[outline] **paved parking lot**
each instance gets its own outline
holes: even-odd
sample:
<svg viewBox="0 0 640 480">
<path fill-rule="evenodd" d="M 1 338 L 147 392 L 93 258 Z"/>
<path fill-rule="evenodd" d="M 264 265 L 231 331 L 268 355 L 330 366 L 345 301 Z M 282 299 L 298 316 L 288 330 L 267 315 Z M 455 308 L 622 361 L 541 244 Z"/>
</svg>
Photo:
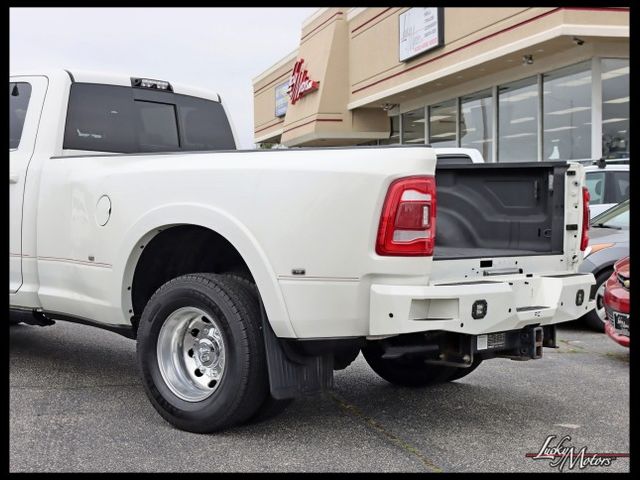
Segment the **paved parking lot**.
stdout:
<svg viewBox="0 0 640 480">
<path fill-rule="evenodd" d="M 470 471 L 552 471 L 548 461 L 528 459 L 524 454 L 538 452 L 548 435 L 569 435 L 577 451 L 585 445 L 588 452 L 627 453 L 629 449 L 629 352 L 604 336 L 570 324 L 559 331 L 561 349 L 546 349 L 543 360 L 522 362 L 501 359 L 486 362 L 469 376 L 455 382 L 421 390 L 394 387 L 375 375 L 360 356 L 347 370 L 336 373 L 336 389 L 319 397 L 298 400 L 276 419 L 211 435 L 197 435 L 175 430 L 155 412 L 142 390 L 135 363 L 135 343 L 112 333 L 85 326 L 58 322 L 54 327 L 12 326 L 10 332 L 10 471 Z M 587 467 L 585 471 L 629 471 L 629 460 L 621 458 L 605 468 Z"/>
</svg>

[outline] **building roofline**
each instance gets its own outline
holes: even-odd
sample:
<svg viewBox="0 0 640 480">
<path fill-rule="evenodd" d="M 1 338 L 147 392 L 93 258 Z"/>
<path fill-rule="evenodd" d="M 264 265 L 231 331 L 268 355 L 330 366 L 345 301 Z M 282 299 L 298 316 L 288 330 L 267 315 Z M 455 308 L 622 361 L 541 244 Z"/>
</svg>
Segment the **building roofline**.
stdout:
<svg viewBox="0 0 640 480">
<path fill-rule="evenodd" d="M 347 21 L 350 21 L 362 13 L 364 13 L 370 7 L 351 7 L 347 12 Z"/>
<path fill-rule="evenodd" d="M 302 27 L 303 29 L 310 24 L 324 13 L 329 10 L 330 7 L 322 7 L 305 19 L 302 23 Z"/>
<path fill-rule="evenodd" d="M 290 62 L 296 58 L 298 53 L 298 48 L 297 48 L 291 52 L 281 59 L 276 63 L 260 74 L 252 79 L 252 85 L 254 85 L 268 76 L 289 62 Z"/>
</svg>

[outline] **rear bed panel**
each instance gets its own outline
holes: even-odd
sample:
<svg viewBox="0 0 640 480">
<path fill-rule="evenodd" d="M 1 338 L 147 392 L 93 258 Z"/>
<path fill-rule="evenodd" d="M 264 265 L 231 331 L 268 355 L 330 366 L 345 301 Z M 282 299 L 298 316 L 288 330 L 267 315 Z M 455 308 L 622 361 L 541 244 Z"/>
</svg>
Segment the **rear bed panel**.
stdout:
<svg viewBox="0 0 640 480">
<path fill-rule="evenodd" d="M 437 193 L 437 217 L 436 242 L 434 260 L 548 254 L 561 254 L 563 250 L 565 202 L 564 180 L 568 166 L 565 162 L 547 162 L 539 163 L 463 165 L 447 164 L 439 165 L 436 171 Z"/>
</svg>

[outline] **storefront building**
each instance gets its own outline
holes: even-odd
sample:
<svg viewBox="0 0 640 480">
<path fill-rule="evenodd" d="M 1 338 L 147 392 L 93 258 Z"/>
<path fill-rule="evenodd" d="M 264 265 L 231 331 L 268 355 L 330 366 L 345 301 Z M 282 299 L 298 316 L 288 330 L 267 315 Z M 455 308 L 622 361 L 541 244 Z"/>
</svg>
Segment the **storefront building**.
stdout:
<svg viewBox="0 0 640 480">
<path fill-rule="evenodd" d="M 566 159 L 626 158 L 629 154 L 629 8 L 620 7 L 465 8 L 322 8 L 303 23 L 299 47 L 253 80 L 254 96 L 254 140 L 263 148 L 277 144 L 289 147 L 377 144 L 426 144 L 479 149 L 486 161 L 503 162 Z"/>
</svg>

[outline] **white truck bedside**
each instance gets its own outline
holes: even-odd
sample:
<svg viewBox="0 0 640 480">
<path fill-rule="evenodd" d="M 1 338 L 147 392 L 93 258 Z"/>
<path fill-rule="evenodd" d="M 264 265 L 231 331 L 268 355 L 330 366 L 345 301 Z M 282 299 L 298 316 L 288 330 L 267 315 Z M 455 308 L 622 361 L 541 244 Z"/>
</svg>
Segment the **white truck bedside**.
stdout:
<svg viewBox="0 0 640 480">
<path fill-rule="evenodd" d="M 584 168 L 576 163 L 554 162 L 494 164 L 458 149 L 449 153 L 424 146 L 372 147 L 239 151 L 220 96 L 165 81 L 134 76 L 60 70 L 10 76 L 10 322 L 45 326 L 61 320 L 94 325 L 136 339 L 141 381 L 154 408 L 177 428 L 208 433 L 279 412 L 294 398 L 332 387 L 334 370 L 345 368 L 361 353 L 378 375 L 395 384 L 421 386 L 458 379 L 491 358 L 537 359 L 545 347 L 555 347 L 555 324 L 579 317 L 593 307 L 588 294 L 594 276 L 577 272 L 588 240 L 588 193 L 584 187 Z"/>
</svg>

